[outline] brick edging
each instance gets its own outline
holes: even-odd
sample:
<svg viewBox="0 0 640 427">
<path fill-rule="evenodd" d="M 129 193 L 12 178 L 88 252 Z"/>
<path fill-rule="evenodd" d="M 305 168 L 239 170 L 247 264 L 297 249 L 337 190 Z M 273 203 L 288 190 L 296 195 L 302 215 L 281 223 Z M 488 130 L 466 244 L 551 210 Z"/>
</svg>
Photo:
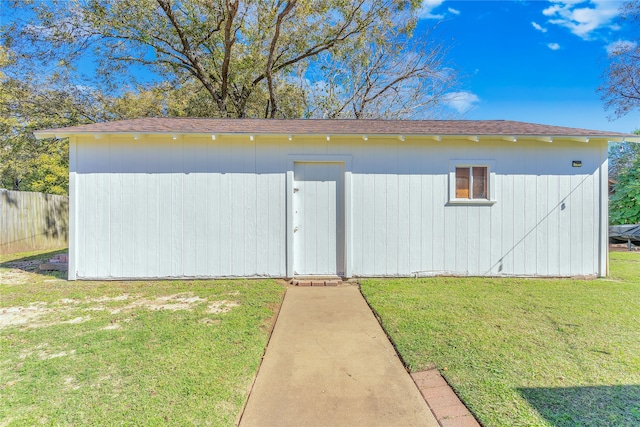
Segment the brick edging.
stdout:
<svg viewBox="0 0 640 427">
<path fill-rule="evenodd" d="M 432 369 L 425 371 L 411 373 L 411 377 L 439 423 L 443 427 L 482 427 L 479 423 L 454 392 L 446 381 L 441 375 L 437 369 Z"/>
</svg>

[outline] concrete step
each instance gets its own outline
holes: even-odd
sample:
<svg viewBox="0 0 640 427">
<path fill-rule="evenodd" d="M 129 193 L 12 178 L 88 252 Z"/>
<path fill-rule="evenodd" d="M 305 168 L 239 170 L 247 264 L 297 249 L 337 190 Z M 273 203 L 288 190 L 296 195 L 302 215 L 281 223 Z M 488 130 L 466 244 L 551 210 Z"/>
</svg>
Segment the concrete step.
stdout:
<svg viewBox="0 0 640 427">
<path fill-rule="evenodd" d="M 322 278 L 293 278 L 289 283 L 294 286 L 306 287 L 311 286 L 315 287 L 324 286 L 337 286 L 342 284 L 342 280 L 338 278 L 332 278 L 328 279 Z"/>
</svg>

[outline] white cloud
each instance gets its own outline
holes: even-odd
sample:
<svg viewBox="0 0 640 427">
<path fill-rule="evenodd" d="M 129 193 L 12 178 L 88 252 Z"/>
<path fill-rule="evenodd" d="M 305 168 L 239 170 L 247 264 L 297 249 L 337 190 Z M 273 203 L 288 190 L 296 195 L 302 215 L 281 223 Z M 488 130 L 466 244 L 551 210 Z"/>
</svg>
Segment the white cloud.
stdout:
<svg viewBox="0 0 640 427">
<path fill-rule="evenodd" d="M 460 11 L 450 7 L 449 6 L 448 11 L 451 13 L 455 15 L 460 15 L 461 12 Z"/>
<path fill-rule="evenodd" d="M 637 43 L 632 41 L 624 40 L 618 40 L 607 45 L 606 48 L 608 55 L 615 55 L 633 50 L 637 47 Z"/>
<path fill-rule="evenodd" d="M 621 1 L 603 0 L 550 0 L 554 4 L 543 10 L 543 14 L 551 19 L 547 21 L 552 24 L 562 26 L 569 29 L 572 33 L 586 40 L 591 38 L 593 32 L 605 27 L 611 28 L 613 26 L 612 21 L 619 13 L 619 9 L 622 3 Z"/>
<path fill-rule="evenodd" d="M 543 10 L 543 15 L 548 16 L 552 16 L 561 10 L 563 9 L 559 6 L 555 5 L 553 6 L 551 6 Z"/>
<path fill-rule="evenodd" d="M 463 114 L 467 112 L 473 108 L 480 100 L 478 96 L 471 92 L 467 91 L 460 91 L 458 92 L 452 92 L 445 94 L 443 98 L 443 102 L 448 106 L 454 109 L 459 113 Z"/>
<path fill-rule="evenodd" d="M 443 19 L 444 15 L 440 14 L 436 14 L 432 13 L 434 9 L 440 6 L 445 0 L 423 0 L 422 4 L 418 12 L 418 17 L 421 19 Z"/>
<path fill-rule="evenodd" d="M 537 30 L 542 32 L 545 33 L 547 32 L 547 29 L 543 27 L 537 23 L 532 21 L 531 23 L 533 27 Z"/>
<path fill-rule="evenodd" d="M 558 50 L 562 47 L 557 43 L 550 43 L 546 45 L 548 48 L 555 51 L 556 50 Z"/>
</svg>

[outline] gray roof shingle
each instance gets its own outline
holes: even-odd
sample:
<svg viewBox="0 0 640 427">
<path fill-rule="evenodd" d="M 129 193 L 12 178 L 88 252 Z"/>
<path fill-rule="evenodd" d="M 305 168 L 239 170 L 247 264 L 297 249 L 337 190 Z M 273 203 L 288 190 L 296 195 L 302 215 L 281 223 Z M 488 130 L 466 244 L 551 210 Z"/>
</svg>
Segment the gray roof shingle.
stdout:
<svg viewBox="0 0 640 427">
<path fill-rule="evenodd" d="M 348 135 L 447 135 L 546 136 L 564 136 L 612 138 L 637 137 L 631 134 L 536 124 L 516 121 L 502 120 L 336 120 L 310 119 L 220 119 L 198 118 L 141 118 L 137 119 L 90 124 L 63 128 L 39 130 L 34 133 L 39 137 L 47 137 L 53 134 L 61 136 L 102 133 L 133 133 L 218 134 L 269 134 L 284 135 L 313 134 Z"/>
</svg>

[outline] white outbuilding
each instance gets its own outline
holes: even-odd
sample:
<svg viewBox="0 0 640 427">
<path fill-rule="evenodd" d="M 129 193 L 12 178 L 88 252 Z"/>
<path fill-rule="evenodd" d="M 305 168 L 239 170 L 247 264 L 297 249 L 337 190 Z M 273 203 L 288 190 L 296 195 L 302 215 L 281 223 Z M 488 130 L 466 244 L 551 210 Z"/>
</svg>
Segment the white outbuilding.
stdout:
<svg viewBox="0 0 640 427">
<path fill-rule="evenodd" d="M 634 140 L 634 135 L 497 120 L 481 121 L 290 120 L 149 118 L 37 131 L 37 138 L 70 138 L 70 188 L 69 279 L 340 276 L 345 277 L 455 275 L 492 276 L 605 276 L 608 271 L 608 177 L 607 144 L 611 141 Z"/>
</svg>

